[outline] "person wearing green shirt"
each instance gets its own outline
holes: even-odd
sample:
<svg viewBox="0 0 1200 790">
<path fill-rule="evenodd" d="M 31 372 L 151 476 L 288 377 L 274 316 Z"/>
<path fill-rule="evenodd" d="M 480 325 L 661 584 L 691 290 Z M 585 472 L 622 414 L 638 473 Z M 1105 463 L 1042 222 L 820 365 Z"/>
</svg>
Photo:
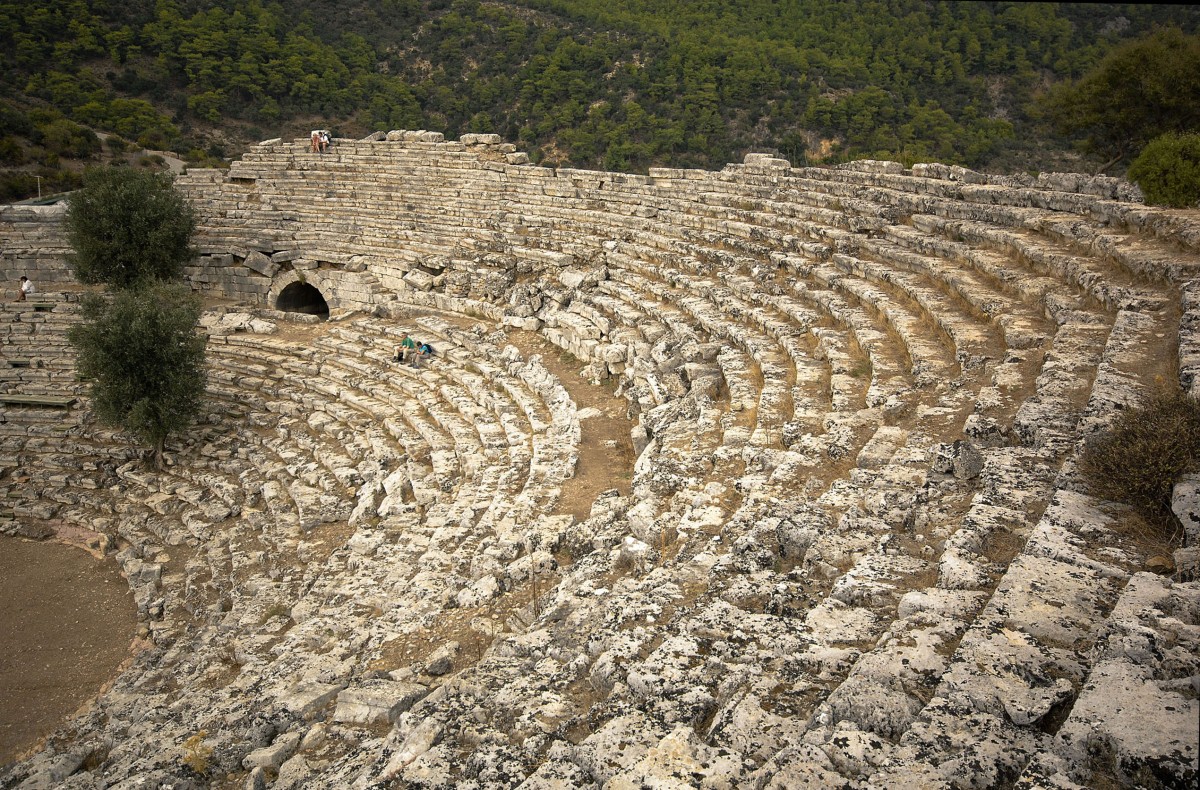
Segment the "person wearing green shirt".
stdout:
<svg viewBox="0 0 1200 790">
<path fill-rule="evenodd" d="M 394 361 L 403 363 L 408 355 L 415 353 L 417 347 L 415 341 L 410 337 L 408 333 L 404 333 L 399 345 L 395 348 Z"/>
</svg>

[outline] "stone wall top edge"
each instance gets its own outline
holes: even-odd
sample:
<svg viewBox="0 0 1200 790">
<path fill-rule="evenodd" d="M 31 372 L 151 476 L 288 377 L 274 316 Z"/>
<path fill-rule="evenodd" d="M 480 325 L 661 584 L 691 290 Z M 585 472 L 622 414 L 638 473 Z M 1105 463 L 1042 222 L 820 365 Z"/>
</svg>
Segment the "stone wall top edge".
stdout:
<svg viewBox="0 0 1200 790">
<path fill-rule="evenodd" d="M 64 200 L 56 203 L 45 205 L 11 204 L 0 204 L 0 220 L 12 220 L 22 218 L 50 218 L 65 214 L 67 210 L 67 204 Z"/>
<path fill-rule="evenodd" d="M 816 176 L 854 178 L 887 177 L 958 183 L 966 185 L 1032 189 L 1040 191 L 1074 193 L 1134 203 L 1142 202 L 1137 188 L 1124 179 L 1080 173 L 1059 172 L 999 174 L 982 173 L 960 166 L 930 162 L 916 163 L 911 167 L 904 167 L 901 163 L 882 160 L 859 160 L 835 165 L 794 167 L 786 160 L 748 153 L 745 163 L 728 163 L 716 171 L 693 168 L 651 167 L 645 175 L 571 167 L 557 167 L 526 164 L 514 166 L 521 169 L 538 168 L 553 171 L 556 175 L 580 178 L 603 178 L 624 177 L 652 183 L 655 179 L 699 180 L 721 175 L 736 177 L 740 175 L 804 178 Z M 416 137 L 424 132 L 404 133 L 413 135 L 404 139 L 334 138 L 334 144 L 344 151 L 391 151 L 406 150 L 464 154 L 480 156 L 495 149 L 511 145 L 495 135 L 465 134 L 458 140 L 429 140 Z M 309 138 L 274 139 L 257 143 L 254 150 L 273 149 L 281 150 L 308 149 Z"/>
</svg>

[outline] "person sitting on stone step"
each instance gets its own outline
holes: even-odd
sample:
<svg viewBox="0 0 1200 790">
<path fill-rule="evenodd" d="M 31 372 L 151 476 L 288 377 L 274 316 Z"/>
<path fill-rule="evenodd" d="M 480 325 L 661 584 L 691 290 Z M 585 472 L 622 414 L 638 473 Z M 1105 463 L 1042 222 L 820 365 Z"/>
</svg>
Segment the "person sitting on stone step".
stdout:
<svg viewBox="0 0 1200 790">
<path fill-rule="evenodd" d="M 320 153 L 321 137 L 321 130 L 315 129 L 310 132 L 311 152 L 316 153 Z"/>
<path fill-rule="evenodd" d="M 26 301 L 27 297 L 35 293 L 34 282 L 23 275 L 20 278 L 20 285 L 18 295 L 16 301 Z"/>
<path fill-rule="evenodd" d="M 416 352 L 417 344 L 408 333 L 404 333 L 399 345 L 396 346 L 393 358 L 394 362 L 405 362 L 408 355 Z"/>
<path fill-rule="evenodd" d="M 420 368 L 422 359 L 429 359 L 433 354 L 433 350 L 431 345 L 426 342 L 419 342 L 415 351 L 412 355 L 412 368 Z"/>
</svg>

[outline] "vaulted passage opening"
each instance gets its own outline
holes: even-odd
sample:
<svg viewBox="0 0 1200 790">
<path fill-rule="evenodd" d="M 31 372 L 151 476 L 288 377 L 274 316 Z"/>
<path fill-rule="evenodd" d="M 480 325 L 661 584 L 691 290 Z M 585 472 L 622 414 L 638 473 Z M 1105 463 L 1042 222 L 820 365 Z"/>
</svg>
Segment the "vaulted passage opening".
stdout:
<svg viewBox="0 0 1200 790">
<path fill-rule="evenodd" d="M 320 291 L 313 286 L 306 283 L 295 282 L 286 286 L 280 293 L 276 301 L 275 308 L 281 311 L 302 313 L 320 316 L 323 319 L 328 319 L 330 310 L 327 303 Z"/>
</svg>

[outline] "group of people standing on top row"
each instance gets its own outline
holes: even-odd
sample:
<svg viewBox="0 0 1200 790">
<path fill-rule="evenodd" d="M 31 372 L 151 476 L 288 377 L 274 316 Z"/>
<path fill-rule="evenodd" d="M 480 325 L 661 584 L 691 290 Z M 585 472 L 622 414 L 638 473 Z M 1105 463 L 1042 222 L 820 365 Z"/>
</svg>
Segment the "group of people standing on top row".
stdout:
<svg viewBox="0 0 1200 790">
<path fill-rule="evenodd" d="M 324 153 L 328 148 L 330 141 L 330 134 L 329 130 L 313 129 L 310 134 L 311 151 L 315 153 Z"/>
<path fill-rule="evenodd" d="M 407 362 L 414 368 L 419 368 L 422 361 L 430 358 L 433 354 L 433 348 L 429 343 L 413 339 L 409 334 L 405 333 L 400 342 L 394 349 L 393 361 L 402 363 Z"/>
</svg>

